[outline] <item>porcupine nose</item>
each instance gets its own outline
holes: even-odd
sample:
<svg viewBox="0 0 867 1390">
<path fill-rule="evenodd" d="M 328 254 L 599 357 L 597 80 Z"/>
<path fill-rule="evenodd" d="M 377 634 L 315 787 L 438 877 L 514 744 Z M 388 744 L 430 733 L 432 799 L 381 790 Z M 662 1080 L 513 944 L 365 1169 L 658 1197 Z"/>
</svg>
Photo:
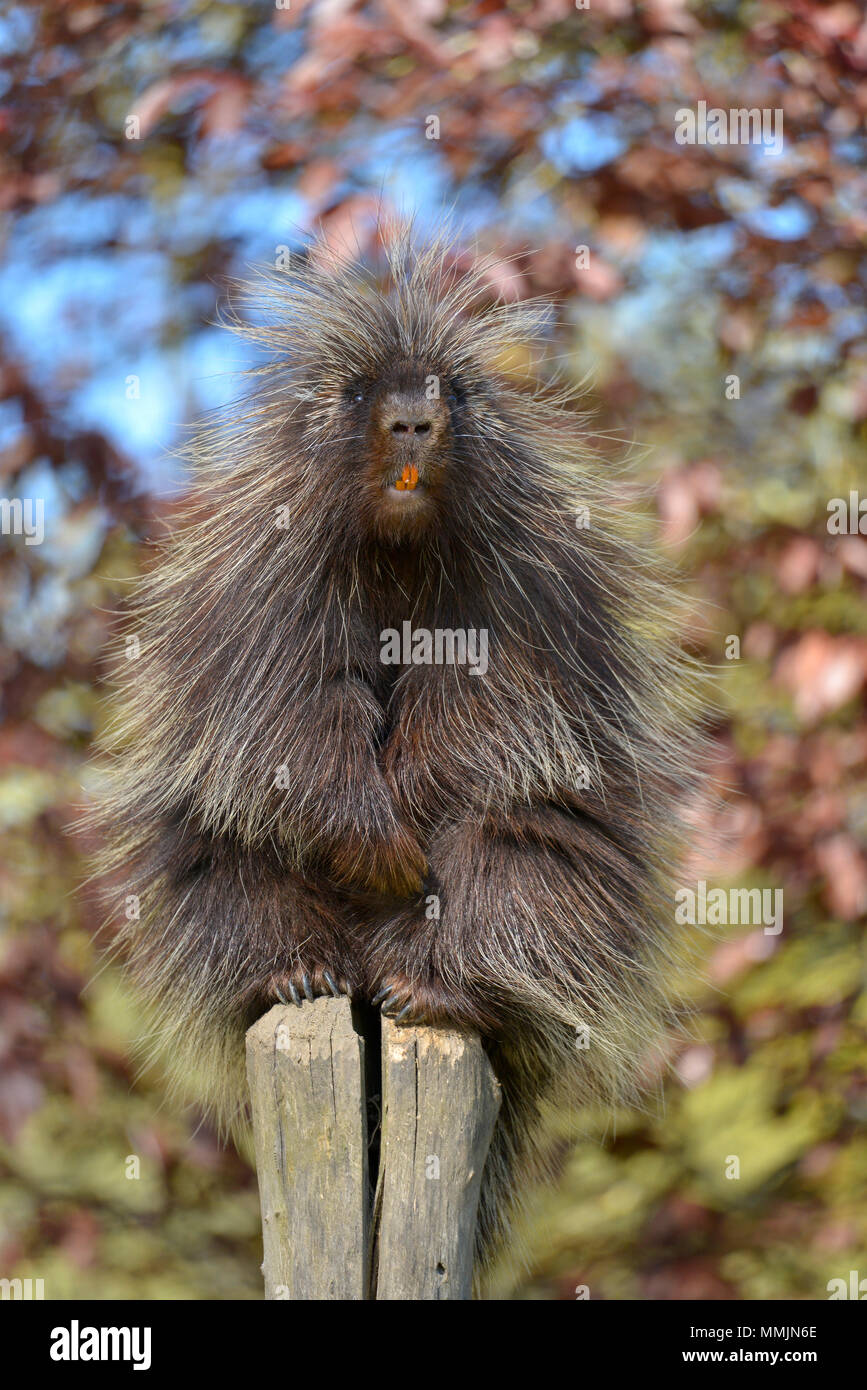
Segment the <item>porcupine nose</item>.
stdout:
<svg viewBox="0 0 867 1390">
<path fill-rule="evenodd" d="M 423 390 L 391 393 L 385 402 L 381 417 L 381 429 L 390 439 L 393 444 L 402 444 L 410 449 L 413 454 L 423 455 L 429 452 L 442 432 L 445 414 L 441 400 L 428 400 Z"/>
</svg>

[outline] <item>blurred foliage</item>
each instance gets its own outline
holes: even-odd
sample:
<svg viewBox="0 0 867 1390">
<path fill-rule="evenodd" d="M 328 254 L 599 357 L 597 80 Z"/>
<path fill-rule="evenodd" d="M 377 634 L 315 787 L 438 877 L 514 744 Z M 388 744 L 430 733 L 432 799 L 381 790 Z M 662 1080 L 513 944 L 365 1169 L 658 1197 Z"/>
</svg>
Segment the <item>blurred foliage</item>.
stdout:
<svg viewBox="0 0 867 1390">
<path fill-rule="evenodd" d="M 227 280 L 320 222 L 329 237 L 372 242 L 377 204 L 413 209 L 426 227 L 452 207 L 467 236 L 500 255 L 503 292 L 553 296 L 562 322 L 551 352 L 567 375 L 589 378 L 600 442 L 640 441 L 636 473 L 653 487 L 663 544 L 679 559 L 695 599 L 685 641 L 719 667 L 723 706 L 715 731 L 719 786 L 698 813 L 708 842 L 682 880 L 785 889 L 784 932 L 728 926 L 700 935 L 701 975 L 688 981 L 689 1033 L 653 1071 L 657 1097 L 643 1114 L 550 1116 L 559 1183 L 534 1197 L 521 1224 L 527 1267 L 504 1261 L 490 1288 L 506 1298 L 572 1298 L 581 1284 L 597 1299 L 825 1298 L 828 1279 L 867 1272 L 867 993 L 864 968 L 867 814 L 867 539 L 828 533 L 827 502 L 866 485 L 867 351 L 865 347 L 867 24 L 857 3 L 634 0 L 515 0 L 330 0 L 326 3 L 9 3 L 0 21 L 0 490 L 47 499 L 45 544 L 0 535 L 0 927 L 0 1275 L 45 1278 L 47 1297 L 223 1298 L 260 1296 L 257 1192 L 249 1167 L 196 1116 L 167 1106 L 159 1073 L 135 1068 L 136 1007 L 95 953 L 96 915 L 82 877 L 83 836 L 74 826 L 101 700 L 110 612 L 172 508 L 170 456 L 182 423 L 222 397 L 240 350 L 210 325 Z M 698 103 L 783 111 L 784 149 L 674 143 L 675 111 Z M 430 115 L 440 116 L 440 139 L 424 138 Z"/>
</svg>

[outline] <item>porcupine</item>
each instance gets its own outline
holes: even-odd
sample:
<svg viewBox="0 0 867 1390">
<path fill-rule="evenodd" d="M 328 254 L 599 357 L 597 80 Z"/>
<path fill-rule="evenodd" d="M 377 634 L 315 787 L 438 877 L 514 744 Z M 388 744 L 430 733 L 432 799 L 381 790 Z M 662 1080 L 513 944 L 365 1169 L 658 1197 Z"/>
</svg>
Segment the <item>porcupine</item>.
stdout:
<svg viewBox="0 0 867 1390">
<path fill-rule="evenodd" d="M 233 327 L 268 355 L 245 398 L 200 429 L 193 444 L 190 508 L 138 588 L 130 619 L 142 650 L 121 679 L 110 783 L 101 813 L 111 845 L 105 865 L 140 902 L 140 917 L 124 925 L 120 945 L 155 1014 L 155 1035 L 175 1077 L 199 1076 L 207 1102 L 226 1125 L 244 1122 L 244 1030 L 274 1002 L 345 991 L 406 1022 L 445 1023 L 479 1031 L 503 1089 L 503 1103 L 483 1179 L 477 1239 L 481 1263 L 498 1247 L 515 1194 L 538 1167 L 538 1111 L 543 1100 L 615 1104 L 633 1097 L 640 1069 L 667 1025 L 673 914 L 667 876 L 680 833 L 679 807 L 695 773 L 691 675 L 676 643 L 671 586 L 617 498 L 617 480 L 591 449 L 569 394 L 518 382 L 502 363 L 540 331 L 546 312 L 536 304 L 493 301 L 482 264 L 462 268 L 445 241 L 419 245 L 405 228 L 388 243 L 386 273 L 316 251 L 290 272 L 264 270 L 249 290 L 265 317 L 233 315 Z M 387 632 L 486 634 L 487 671 L 454 661 L 397 665 L 382 660 Z"/>
</svg>

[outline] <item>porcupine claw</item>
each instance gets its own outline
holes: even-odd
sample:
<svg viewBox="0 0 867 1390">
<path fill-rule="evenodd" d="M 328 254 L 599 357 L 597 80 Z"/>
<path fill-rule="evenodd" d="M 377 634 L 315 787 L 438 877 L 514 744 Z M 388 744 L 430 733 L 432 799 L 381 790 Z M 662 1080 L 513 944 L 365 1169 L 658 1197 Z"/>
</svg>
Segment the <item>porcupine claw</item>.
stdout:
<svg viewBox="0 0 867 1390">
<path fill-rule="evenodd" d="M 399 986 L 389 985 L 380 990 L 371 1002 L 375 1006 L 380 1003 L 382 1013 L 397 1023 L 401 1022 L 415 1011 L 415 1005 L 412 999 L 401 1007 L 402 1001 L 405 997 L 406 991 Z M 390 1010 L 397 1008 L 397 1013 L 391 1013 Z"/>
<path fill-rule="evenodd" d="M 281 975 L 274 979 L 271 987 L 274 995 L 282 1003 L 286 1005 L 291 1003 L 300 1008 L 304 1002 L 314 1002 L 319 997 L 352 998 L 351 990 L 345 978 L 341 976 L 339 982 L 332 972 L 320 966 L 311 971 L 304 970 L 301 966 L 297 966 L 289 976 Z"/>
</svg>

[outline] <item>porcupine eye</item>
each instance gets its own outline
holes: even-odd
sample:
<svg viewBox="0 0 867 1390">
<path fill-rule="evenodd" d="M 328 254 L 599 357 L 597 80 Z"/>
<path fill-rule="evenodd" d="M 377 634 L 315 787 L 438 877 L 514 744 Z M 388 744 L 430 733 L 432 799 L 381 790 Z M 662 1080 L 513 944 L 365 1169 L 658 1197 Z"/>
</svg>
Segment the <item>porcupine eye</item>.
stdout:
<svg viewBox="0 0 867 1390">
<path fill-rule="evenodd" d="M 349 405 L 357 405 L 364 402 L 366 395 L 363 383 L 356 381 L 348 384 L 344 391 L 344 400 Z"/>
</svg>

